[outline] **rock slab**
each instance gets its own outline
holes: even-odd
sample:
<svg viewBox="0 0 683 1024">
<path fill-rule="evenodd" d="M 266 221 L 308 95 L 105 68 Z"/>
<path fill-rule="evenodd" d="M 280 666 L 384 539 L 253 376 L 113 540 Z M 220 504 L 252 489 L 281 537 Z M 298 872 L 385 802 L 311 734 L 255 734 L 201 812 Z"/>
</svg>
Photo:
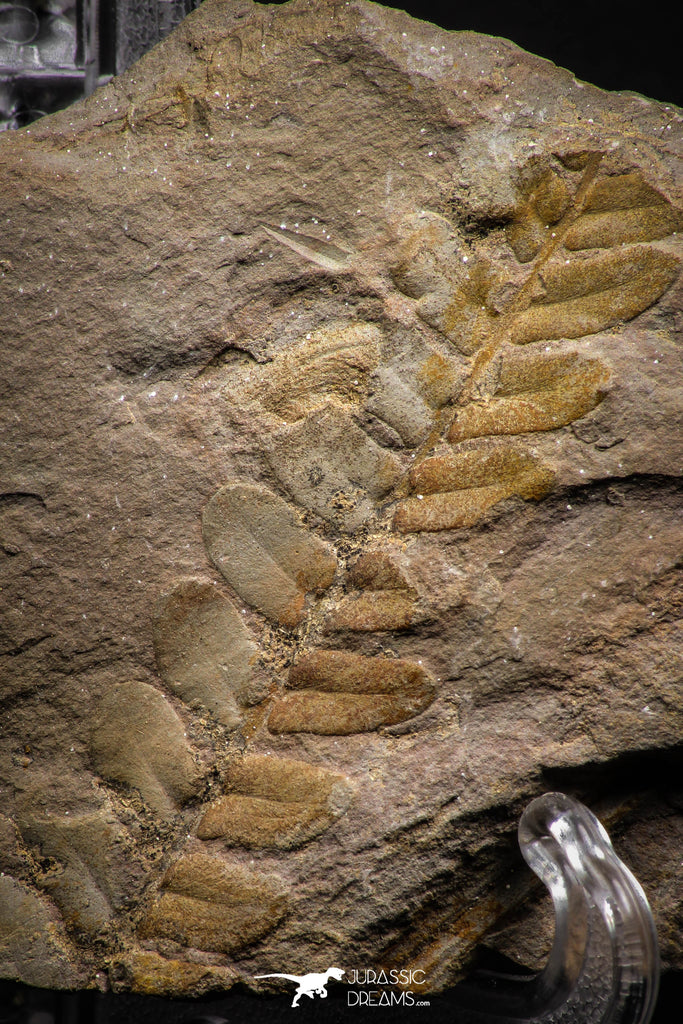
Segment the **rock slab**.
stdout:
<svg viewBox="0 0 683 1024">
<path fill-rule="evenodd" d="M 170 38 L 92 98 L 0 141 L 3 471 L 0 498 L 2 661 L 0 975 L 44 986 L 96 986 L 178 996 L 198 995 L 273 972 L 305 973 L 314 966 L 421 968 L 434 993 L 460 978 L 483 943 L 536 968 L 548 953 L 553 922 L 514 845 L 515 823 L 528 800 L 551 787 L 573 793 L 601 815 L 655 907 L 666 966 L 683 967 L 679 881 L 681 689 L 680 622 L 681 112 L 638 96 L 606 94 L 501 39 L 447 32 L 362 0 L 261 6 L 239 0 L 207 0 Z"/>
</svg>

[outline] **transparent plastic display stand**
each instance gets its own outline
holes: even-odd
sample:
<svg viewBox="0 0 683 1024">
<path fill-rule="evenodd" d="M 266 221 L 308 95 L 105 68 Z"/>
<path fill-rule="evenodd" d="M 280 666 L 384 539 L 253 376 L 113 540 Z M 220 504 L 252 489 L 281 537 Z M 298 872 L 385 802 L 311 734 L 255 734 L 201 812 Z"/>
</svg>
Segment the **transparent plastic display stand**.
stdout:
<svg viewBox="0 0 683 1024">
<path fill-rule="evenodd" d="M 61 108 L 92 91 L 114 74 L 122 72 L 171 31 L 190 11 L 199 6 L 200 0 L 21 0 L 20 4 L 0 1 L 0 131 L 24 126 L 42 115 Z"/>
<path fill-rule="evenodd" d="M 487 974 L 455 989 L 458 1024 L 520 1024 L 648 1024 L 654 1011 L 659 983 L 659 959 L 656 932 L 648 901 L 638 881 L 616 855 L 606 831 L 592 812 L 578 801 L 561 793 L 549 793 L 533 801 L 526 809 L 519 824 L 519 844 L 525 860 L 551 893 L 555 914 L 555 938 L 546 968 L 531 978 Z"/>
<path fill-rule="evenodd" d="M 523 813 L 518 830 L 520 849 L 527 862 L 551 893 L 555 912 L 555 938 L 546 968 L 539 974 L 529 976 L 479 972 L 444 996 L 454 1024 L 648 1024 L 655 1009 L 659 980 L 659 956 L 654 922 L 645 894 L 635 877 L 616 855 L 606 831 L 591 811 L 578 801 L 561 793 L 550 793 L 534 800 Z M 185 1024 L 228 1024 L 228 1017 L 201 1014 L 188 1020 Z M 319 1020 L 327 1019 L 321 1010 Z"/>
</svg>

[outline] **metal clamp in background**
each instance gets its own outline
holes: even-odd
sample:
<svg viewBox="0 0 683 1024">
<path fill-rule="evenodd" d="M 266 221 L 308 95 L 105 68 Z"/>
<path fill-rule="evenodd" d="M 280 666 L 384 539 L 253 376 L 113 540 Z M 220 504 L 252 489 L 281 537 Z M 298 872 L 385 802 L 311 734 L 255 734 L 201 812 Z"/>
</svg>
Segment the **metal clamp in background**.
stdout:
<svg viewBox="0 0 683 1024">
<path fill-rule="evenodd" d="M 121 73 L 175 28 L 185 16 L 199 6 L 200 0 L 56 0 L 22 0 L 18 3 L 0 2 L 0 131 L 22 127 L 39 117 L 62 108 L 91 93 L 113 75 Z"/>
</svg>

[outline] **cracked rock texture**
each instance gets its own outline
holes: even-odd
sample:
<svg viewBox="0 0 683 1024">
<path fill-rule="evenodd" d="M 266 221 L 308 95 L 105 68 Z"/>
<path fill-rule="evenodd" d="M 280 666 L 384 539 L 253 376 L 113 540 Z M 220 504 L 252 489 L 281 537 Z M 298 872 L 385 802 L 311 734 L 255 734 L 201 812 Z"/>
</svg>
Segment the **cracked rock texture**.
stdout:
<svg viewBox="0 0 683 1024">
<path fill-rule="evenodd" d="M 0 505 L 2 636 L 0 859 L 0 974 L 41 986 L 104 986 L 170 995 L 201 994 L 269 973 L 377 966 L 423 968 L 433 992 L 459 979 L 483 944 L 536 968 L 546 957 L 553 932 L 549 903 L 517 853 L 514 828 L 527 801 L 550 788 L 573 793 L 600 815 L 652 901 L 666 966 L 683 967 L 681 900 L 680 403 L 681 115 L 636 95 L 608 95 L 503 40 L 441 30 L 362 0 L 260 6 L 238 0 L 207 0 L 169 39 L 87 101 L 0 140 L 3 466 Z"/>
</svg>

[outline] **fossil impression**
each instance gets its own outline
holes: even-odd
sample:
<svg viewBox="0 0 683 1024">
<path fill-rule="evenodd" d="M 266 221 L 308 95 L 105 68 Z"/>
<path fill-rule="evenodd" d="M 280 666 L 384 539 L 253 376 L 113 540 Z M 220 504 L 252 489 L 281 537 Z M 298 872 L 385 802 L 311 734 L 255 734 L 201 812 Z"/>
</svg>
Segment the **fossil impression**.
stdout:
<svg viewBox="0 0 683 1024">
<path fill-rule="evenodd" d="M 40 985 L 106 985 L 156 994 L 197 995 L 269 974 L 372 965 L 423 969 L 432 993 L 459 979 L 481 942 L 536 968 L 546 960 L 553 920 L 515 851 L 514 832 L 521 808 L 550 785 L 580 796 L 616 828 L 615 846 L 649 892 L 666 965 L 680 965 L 679 902 L 673 877 L 680 823 L 670 791 L 681 723 L 676 597 L 680 554 L 679 348 L 676 343 L 683 216 L 674 153 L 681 117 L 661 103 L 604 94 L 504 41 L 440 30 L 367 3 L 291 3 L 281 8 L 208 0 L 171 38 L 90 100 L 0 144 L 9 243 L 1 264 L 8 312 L 10 482 L 0 499 L 8 601 L 5 800 L 0 819 L 2 974 Z"/>
</svg>

